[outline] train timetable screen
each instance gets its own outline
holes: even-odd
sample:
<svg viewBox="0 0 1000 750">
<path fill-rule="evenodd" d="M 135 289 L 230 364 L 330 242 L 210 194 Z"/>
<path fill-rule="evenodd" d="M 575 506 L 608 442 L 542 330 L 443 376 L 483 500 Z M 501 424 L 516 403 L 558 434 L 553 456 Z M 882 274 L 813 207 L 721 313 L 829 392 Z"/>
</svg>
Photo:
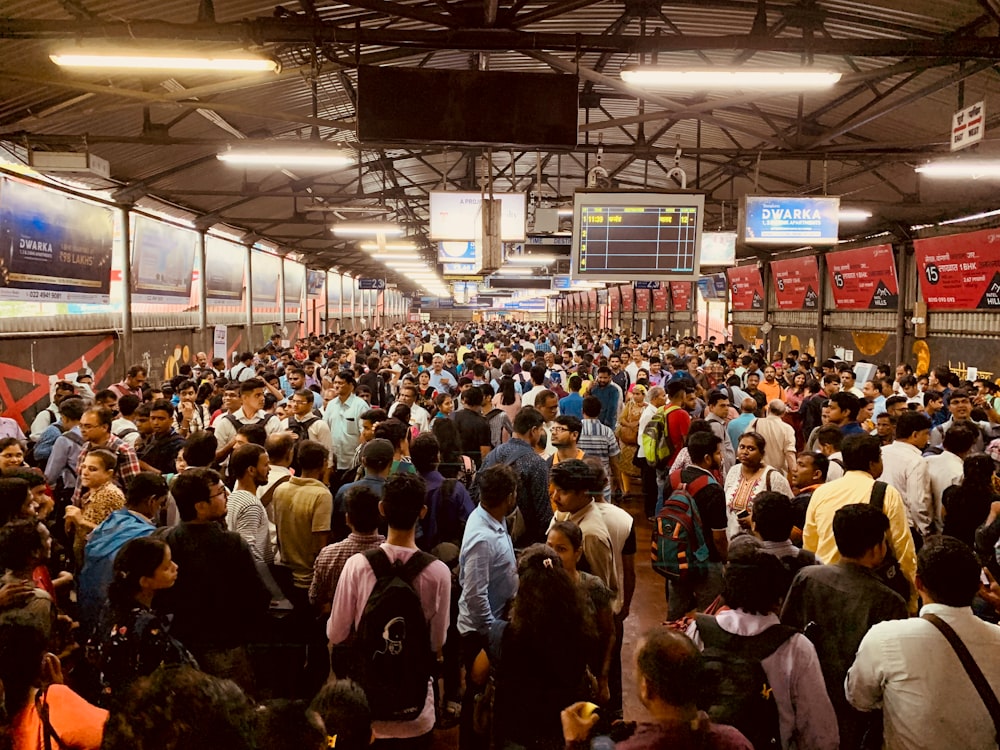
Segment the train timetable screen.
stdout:
<svg viewBox="0 0 1000 750">
<path fill-rule="evenodd" d="M 700 223 L 699 209 L 695 206 L 592 206 L 581 206 L 578 271 L 582 274 L 596 274 L 608 272 L 616 275 L 635 271 L 638 279 L 643 274 L 694 274 L 697 269 L 697 246 Z"/>
</svg>

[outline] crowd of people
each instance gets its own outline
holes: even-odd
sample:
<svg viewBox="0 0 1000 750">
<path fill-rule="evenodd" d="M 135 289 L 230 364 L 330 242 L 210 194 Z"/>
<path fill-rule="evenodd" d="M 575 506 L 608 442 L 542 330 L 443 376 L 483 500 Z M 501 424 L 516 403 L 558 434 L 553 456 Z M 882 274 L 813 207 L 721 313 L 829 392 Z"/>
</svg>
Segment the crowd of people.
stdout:
<svg viewBox="0 0 1000 750">
<path fill-rule="evenodd" d="M 155 384 L 142 364 L 102 391 L 89 371 L 57 384 L 25 434 L 13 418 L 0 420 L 0 747 L 365 747 L 422 750 L 435 744 L 435 731 L 457 726 L 459 748 L 560 748 L 606 733 L 627 750 L 662 747 L 810 749 L 996 747 L 1000 725 L 1000 585 L 1000 396 L 990 380 L 961 381 L 951 370 L 817 360 L 807 352 L 774 353 L 710 339 L 635 338 L 608 330 L 509 322 L 496 324 L 408 325 L 283 342 L 280 336 L 229 363 L 200 353 L 172 379 Z M 624 641 L 637 584 L 637 549 L 649 540 L 649 566 L 663 577 L 662 621 L 636 644 Z M 637 724 L 623 713 L 623 673 L 633 675 L 650 720 Z"/>
</svg>

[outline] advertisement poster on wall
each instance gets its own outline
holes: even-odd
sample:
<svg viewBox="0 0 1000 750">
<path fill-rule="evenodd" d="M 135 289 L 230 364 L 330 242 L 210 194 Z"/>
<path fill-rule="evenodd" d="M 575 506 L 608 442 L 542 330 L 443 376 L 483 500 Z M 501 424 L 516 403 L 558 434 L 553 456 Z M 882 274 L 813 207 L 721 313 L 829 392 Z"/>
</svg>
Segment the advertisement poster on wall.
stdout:
<svg viewBox="0 0 1000 750">
<path fill-rule="evenodd" d="M 327 275 L 327 301 L 330 311 L 331 317 L 339 317 L 340 309 L 340 304 L 342 292 L 341 287 L 342 282 L 340 273 L 330 272 Z"/>
<path fill-rule="evenodd" d="M 239 305 L 242 300 L 244 272 L 245 247 L 213 236 L 207 236 L 206 241 L 206 281 L 208 303 L 215 305 Z"/>
<path fill-rule="evenodd" d="M 898 308 L 898 285 L 893 247 L 889 243 L 875 246 L 859 248 L 831 253 L 826 256 L 827 269 L 834 301 L 837 309 L 856 310 L 893 310 Z"/>
<path fill-rule="evenodd" d="M 1000 230 L 988 229 L 963 234 L 916 240 L 914 246 L 922 295 L 929 309 L 1000 309 Z"/>
<path fill-rule="evenodd" d="M 307 286 L 307 296 L 310 298 L 318 298 L 322 296 L 323 286 L 326 280 L 326 272 L 314 270 L 307 270 L 306 284 Z"/>
<path fill-rule="evenodd" d="M 286 312 L 297 314 L 301 307 L 301 299 L 306 279 L 306 270 L 303 264 L 284 259 L 284 276 L 285 304 Z"/>
<path fill-rule="evenodd" d="M 190 298 L 197 240 L 197 235 L 192 231 L 144 216 L 132 214 L 132 256 L 131 275 L 133 300 L 142 302 L 159 303 L 187 304 Z"/>
<path fill-rule="evenodd" d="M 114 232 L 114 217 L 111 209 L 38 188 L 10 179 L 3 179 L 0 183 L 0 299 L 40 302 L 69 302 L 93 304 L 108 304 L 110 300 L 111 267 Z"/>
<path fill-rule="evenodd" d="M 254 306 L 278 306 L 278 282 L 281 272 L 281 257 L 260 250 L 254 249 L 251 255 L 251 271 L 253 298 Z"/>
<path fill-rule="evenodd" d="M 587 293 L 588 299 L 588 312 L 596 312 L 598 309 L 598 294 L 596 289 L 592 289 Z"/>
<path fill-rule="evenodd" d="M 764 304 L 764 294 L 763 283 L 760 271 L 756 264 L 731 267 L 727 272 L 730 286 L 732 301 L 732 309 L 738 311 L 763 310 Z"/>
<path fill-rule="evenodd" d="M 622 298 L 622 312 L 631 313 L 634 309 L 634 290 L 631 284 L 627 284 L 619 287 Z"/>
<path fill-rule="evenodd" d="M 635 301 L 635 308 L 636 312 L 650 312 L 650 291 L 647 289 L 634 289 Z"/>
<path fill-rule="evenodd" d="M 609 289 L 609 310 L 612 312 L 618 312 L 621 306 L 621 299 L 619 287 L 615 286 L 611 286 Z"/>
<path fill-rule="evenodd" d="M 692 282 L 670 282 L 670 291 L 672 310 L 676 312 L 690 311 L 691 307 L 692 286 Z"/>
<path fill-rule="evenodd" d="M 817 261 L 815 256 L 804 257 L 773 261 L 769 263 L 775 287 L 775 293 L 778 306 L 780 310 L 816 310 L 818 305 L 819 278 Z"/>
<path fill-rule="evenodd" d="M 663 283 L 658 287 L 652 290 L 652 308 L 654 312 L 666 312 L 668 308 L 668 299 L 669 293 L 667 284 Z"/>
</svg>

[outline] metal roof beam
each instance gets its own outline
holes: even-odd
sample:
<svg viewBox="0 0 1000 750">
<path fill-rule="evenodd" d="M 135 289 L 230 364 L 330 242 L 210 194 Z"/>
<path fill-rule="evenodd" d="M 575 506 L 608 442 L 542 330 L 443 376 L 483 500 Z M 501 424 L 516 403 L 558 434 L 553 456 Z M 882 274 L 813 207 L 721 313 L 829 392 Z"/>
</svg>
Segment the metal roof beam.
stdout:
<svg viewBox="0 0 1000 750">
<path fill-rule="evenodd" d="M 864 57 L 898 57 L 957 58 L 1000 60 L 1000 37 L 954 36 L 922 39 L 763 37 L 756 35 L 674 36 L 539 33 L 497 29 L 402 30 L 382 28 L 347 28 L 331 23 L 289 18 L 261 18 L 225 23 L 195 23 L 185 24 L 148 20 L 84 22 L 49 19 L 20 19 L 0 18 L 0 38 L 23 39 L 157 39 L 268 44 L 292 43 L 307 44 L 326 42 L 431 49 L 487 51 L 530 51 L 535 50 L 639 53 L 717 50 L 785 52 L 783 53 Z M 537 12 L 550 17 L 599 0 L 569 0 Z M 400 5 L 385 3 L 396 9 Z"/>
<path fill-rule="evenodd" d="M 457 24 L 455 19 L 414 5 L 408 5 L 401 2 L 389 2 L 385 0 L 344 0 L 344 4 L 351 6 L 384 14 L 391 17 L 404 18 L 447 28 L 454 28 Z"/>
</svg>

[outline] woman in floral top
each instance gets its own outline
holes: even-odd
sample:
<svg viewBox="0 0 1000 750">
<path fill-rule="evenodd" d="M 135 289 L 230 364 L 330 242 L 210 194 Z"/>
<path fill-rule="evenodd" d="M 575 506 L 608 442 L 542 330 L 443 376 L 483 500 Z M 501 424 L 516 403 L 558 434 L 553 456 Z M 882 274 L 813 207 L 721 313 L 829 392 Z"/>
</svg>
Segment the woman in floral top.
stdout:
<svg viewBox="0 0 1000 750">
<path fill-rule="evenodd" d="M 87 536 L 113 512 L 124 507 L 125 501 L 123 493 L 113 482 L 117 459 L 117 455 L 106 449 L 96 449 L 89 452 L 81 465 L 79 480 L 86 490 L 81 499 L 81 507 L 72 506 L 66 507 L 65 520 L 67 534 L 73 535 L 73 548 L 78 570 L 82 568 Z"/>
<path fill-rule="evenodd" d="M 92 644 L 96 646 L 102 687 L 102 703 L 106 705 L 135 679 L 150 675 L 163 664 L 181 664 L 198 666 L 183 645 L 168 634 L 165 627 L 151 607 L 156 591 L 174 586 L 179 566 L 172 562 L 170 548 L 163 541 L 147 537 L 140 537 L 127 542 L 115 558 L 113 579 L 108 592 L 108 602 Z"/>
</svg>

